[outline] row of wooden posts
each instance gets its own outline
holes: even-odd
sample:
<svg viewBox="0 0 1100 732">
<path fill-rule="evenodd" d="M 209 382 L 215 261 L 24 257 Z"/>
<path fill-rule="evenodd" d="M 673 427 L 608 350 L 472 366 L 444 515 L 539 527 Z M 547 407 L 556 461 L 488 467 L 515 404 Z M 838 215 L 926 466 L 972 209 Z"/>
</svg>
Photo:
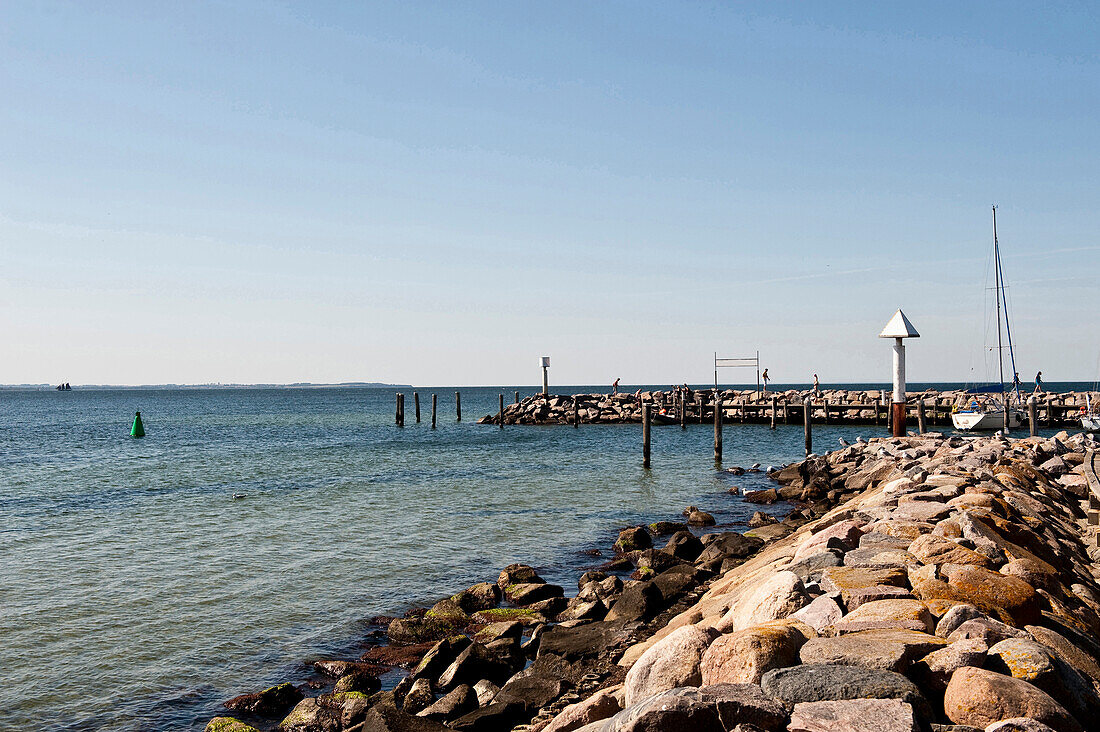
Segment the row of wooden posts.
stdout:
<svg viewBox="0 0 1100 732">
<path fill-rule="evenodd" d="M 651 467 L 651 429 L 653 404 L 647 402 L 642 404 L 643 468 Z M 721 461 L 723 449 L 723 410 L 719 399 L 714 404 L 714 461 Z M 812 416 L 814 407 L 811 397 L 807 396 L 802 404 L 804 431 L 804 449 L 807 456 L 812 454 Z M 1032 438 L 1038 434 L 1037 401 L 1033 395 L 1028 400 L 1029 431 Z M 927 432 L 927 424 L 924 400 L 918 400 L 916 413 L 918 433 L 923 434 Z M 398 427 L 404 427 L 404 393 L 396 393 L 396 423 Z M 775 430 L 777 425 L 778 399 L 774 395 L 771 400 L 770 429 Z M 679 420 L 681 429 L 686 429 L 685 396 L 679 395 Z M 433 393 L 431 399 L 431 428 L 435 430 L 437 422 L 437 395 Z M 421 423 L 420 397 L 418 392 L 413 392 L 416 423 Z M 499 395 L 499 407 L 498 416 L 500 429 L 504 428 L 504 393 Z M 456 422 L 461 422 L 461 392 L 455 391 Z M 579 409 L 575 407 L 573 411 L 573 428 L 579 428 Z M 789 413 L 785 402 L 784 407 L 784 420 L 789 423 Z M 519 392 L 515 391 L 515 403 L 519 403 Z M 825 412 L 827 425 L 828 407 L 826 403 Z M 700 418 L 702 418 L 702 403 L 700 403 Z M 876 405 L 876 424 L 879 412 Z"/>
</svg>

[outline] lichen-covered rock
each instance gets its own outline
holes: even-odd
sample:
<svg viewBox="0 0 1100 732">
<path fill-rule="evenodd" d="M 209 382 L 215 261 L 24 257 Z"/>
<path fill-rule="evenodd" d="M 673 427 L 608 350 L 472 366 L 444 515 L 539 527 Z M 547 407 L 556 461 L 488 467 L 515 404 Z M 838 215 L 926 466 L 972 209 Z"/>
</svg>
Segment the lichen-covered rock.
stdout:
<svg viewBox="0 0 1100 732">
<path fill-rule="evenodd" d="M 967 724 L 984 728 L 1000 720 L 1016 717 L 1034 718 L 1060 732 L 1083 732 L 1081 725 L 1052 697 L 1028 682 L 983 669 L 962 667 L 953 674 L 944 696 L 944 712 L 949 719 L 958 724 Z"/>
<path fill-rule="evenodd" d="M 317 698 L 305 698 L 300 701 L 282 721 L 278 726 L 279 732 L 339 732 L 342 725 L 340 717 L 336 711 L 323 705 Z"/>
<path fill-rule="evenodd" d="M 625 553 L 633 551 L 647 549 L 652 546 L 652 542 L 651 535 L 642 527 L 632 527 L 623 530 L 619 533 L 618 537 L 614 543 L 614 548 L 617 553 Z"/>
<path fill-rule="evenodd" d="M 419 678 L 414 681 L 410 689 L 405 695 L 402 706 L 403 710 L 409 714 L 415 715 L 435 702 L 435 695 L 432 690 L 430 682 L 425 678 Z"/>
<path fill-rule="evenodd" d="M 702 682 L 700 667 L 702 657 L 716 635 L 715 631 L 694 626 L 686 626 L 676 630 L 649 648 L 629 670 L 624 683 L 625 704 L 629 706 L 646 697 L 681 686 L 699 686 Z"/>
<path fill-rule="evenodd" d="M 703 684 L 707 685 L 723 683 L 759 683 L 764 673 L 772 669 L 799 664 L 798 651 L 805 642 L 817 634 L 811 628 L 800 622 L 790 619 L 774 621 L 721 636 L 714 641 L 702 656 L 700 668 Z"/>
<path fill-rule="evenodd" d="M 922 658 L 909 669 L 910 677 L 917 679 L 930 688 L 940 691 L 945 690 L 952 674 L 958 669 L 965 666 L 982 667 L 986 659 L 988 648 L 987 644 L 980 639 L 964 639 L 932 652 Z"/>
<path fill-rule="evenodd" d="M 507 585 L 533 583 L 540 583 L 545 581 L 539 576 L 534 568 L 525 564 L 510 564 L 501 571 L 497 581 L 497 585 L 502 591 Z"/>
<path fill-rule="evenodd" d="M 924 564 L 969 564 L 984 567 L 988 567 L 992 564 L 989 558 L 948 539 L 930 534 L 924 534 L 913 541 L 908 547 L 908 551 Z"/>
<path fill-rule="evenodd" d="M 974 605 L 988 612 L 1004 611 L 1021 627 L 1035 622 L 1040 616 L 1041 608 L 1039 598 L 1034 589 L 1023 580 L 971 565 L 946 564 L 941 567 L 941 572 L 958 595 Z"/>
<path fill-rule="evenodd" d="M 266 716 L 275 716 L 284 713 L 302 699 L 302 693 L 292 683 L 284 683 L 267 688 L 260 692 L 242 695 L 226 701 L 224 705 L 227 709 Z"/>
</svg>

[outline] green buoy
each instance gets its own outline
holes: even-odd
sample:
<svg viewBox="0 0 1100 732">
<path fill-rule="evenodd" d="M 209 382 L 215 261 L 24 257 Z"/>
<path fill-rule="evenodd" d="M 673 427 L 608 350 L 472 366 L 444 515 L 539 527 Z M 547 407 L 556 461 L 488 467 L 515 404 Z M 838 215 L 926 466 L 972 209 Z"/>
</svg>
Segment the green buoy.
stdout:
<svg viewBox="0 0 1100 732">
<path fill-rule="evenodd" d="M 135 415 L 131 431 L 131 437 L 137 438 L 146 436 L 142 421 L 140 410 Z"/>
</svg>

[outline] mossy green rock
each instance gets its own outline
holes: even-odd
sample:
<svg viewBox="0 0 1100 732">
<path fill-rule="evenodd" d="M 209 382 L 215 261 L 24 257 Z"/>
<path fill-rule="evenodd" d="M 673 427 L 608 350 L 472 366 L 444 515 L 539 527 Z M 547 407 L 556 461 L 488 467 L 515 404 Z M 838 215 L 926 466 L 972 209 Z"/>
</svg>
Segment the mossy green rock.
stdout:
<svg viewBox="0 0 1100 732">
<path fill-rule="evenodd" d="M 236 719 L 228 717 L 216 717 L 209 721 L 203 732 L 260 732 L 256 728 L 251 726 Z"/>
</svg>

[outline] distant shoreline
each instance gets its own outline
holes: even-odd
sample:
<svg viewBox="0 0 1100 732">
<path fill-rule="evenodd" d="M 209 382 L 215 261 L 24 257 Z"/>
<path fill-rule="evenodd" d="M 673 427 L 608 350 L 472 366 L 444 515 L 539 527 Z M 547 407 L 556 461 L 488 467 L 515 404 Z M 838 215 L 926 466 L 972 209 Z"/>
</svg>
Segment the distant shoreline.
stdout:
<svg viewBox="0 0 1100 732">
<path fill-rule="evenodd" d="M 392 384 L 377 382 L 359 382 L 321 383 L 299 382 L 286 384 L 165 384 L 143 385 L 76 385 L 74 389 L 91 391 L 96 390 L 167 390 L 234 389 L 265 389 L 356 388 L 413 388 L 407 384 Z M 56 389 L 56 385 L 48 384 L 0 384 L 0 390 L 47 390 Z"/>
</svg>

